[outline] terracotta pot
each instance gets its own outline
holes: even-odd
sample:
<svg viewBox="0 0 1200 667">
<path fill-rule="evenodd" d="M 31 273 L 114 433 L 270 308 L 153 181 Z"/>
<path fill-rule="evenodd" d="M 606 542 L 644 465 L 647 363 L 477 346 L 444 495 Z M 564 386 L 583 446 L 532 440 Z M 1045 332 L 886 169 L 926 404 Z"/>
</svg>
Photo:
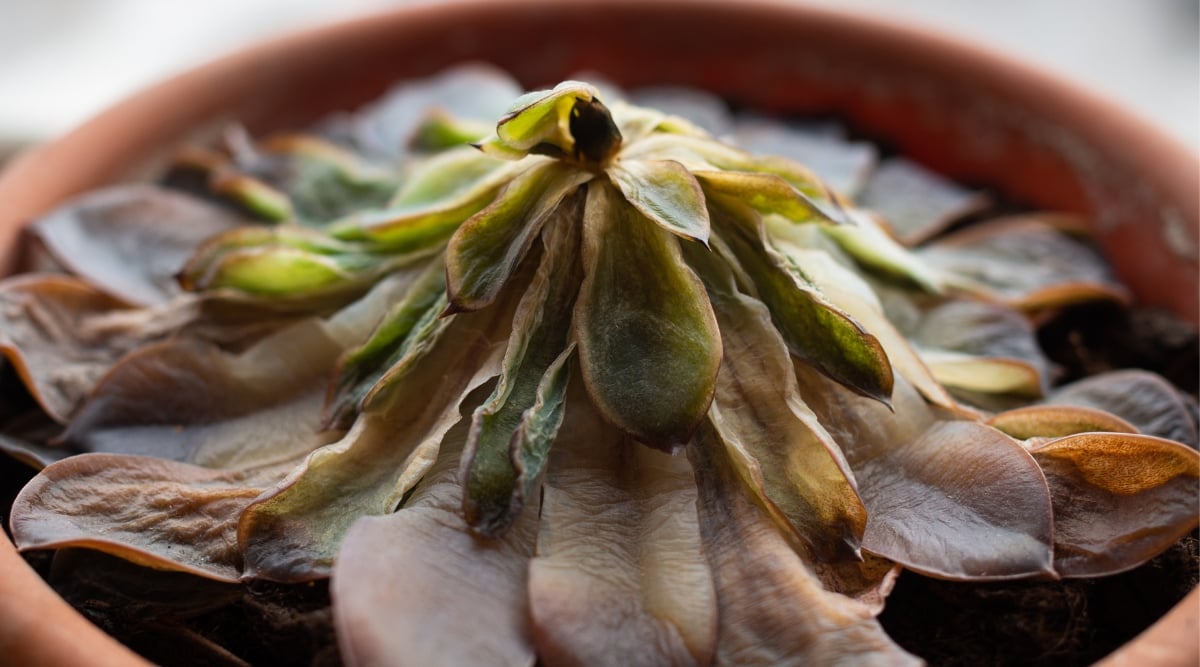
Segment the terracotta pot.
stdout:
<svg viewBox="0 0 1200 667">
<path fill-rule="evenodd" d="M 1166 306 L 1193 323 L 1199 322 L 1197 240 L 1200 235 L 1200 166 L 1195 155 L 1126 113 L 1041 73 L 942 36 L 836 12 L 768 2 L 691 2 L 684 0 L 509 0 L 444 3 L 413 7 L 274 40 L 177 77 L 125 101 L 65 137 L 20 158 L 0 178 L 0 272 L 21 268 L 20 226 L 74 193 L 129 178 L 185 137 L 235 118 L 255 132 L 304 125 L 329 110 L 354 107 L 379 94 L 395 79 L 424 76 L 463 60 L 487 60 L 515 73 L 528 86 L 551 83 L 580 70 L 599 71 L 619 84 L 675 83 L 709 89 L 734 102 L 770 112 L 830 113 L 935 169 L 966 182 L 984 184 L 1032 206 L 1086 213 L 1119 274 L 1143 303 Z M 0 549 L 0 655 L 24 664 L 133 664 L 139 660 L 86 622 L 55 597 L 3 539 Z M 1108 659 L 1113 664 L 1197 664 L 1198 592 L 1194 593 L 1140 638 Z"/>
</svg>

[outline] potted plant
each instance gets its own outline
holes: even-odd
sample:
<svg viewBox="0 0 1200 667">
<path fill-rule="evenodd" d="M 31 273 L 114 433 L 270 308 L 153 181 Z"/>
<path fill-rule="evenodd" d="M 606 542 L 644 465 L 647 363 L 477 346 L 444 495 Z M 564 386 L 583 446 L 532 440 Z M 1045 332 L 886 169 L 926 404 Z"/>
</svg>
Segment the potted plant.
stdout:
<svg viewBox="0 0 1200 667">
<path fill-rule="evenodd" d="M 708 88 L 737 103 L 772 112 L 835 112 L 915 157 L 955 176 L 989 183 L 1006 194 L 1037 205 L 1109 216 L 1100 237 L 1126 281 L 1148 303 L 1165 303 L 1194 321 L 1195 258 L 1187 258 L 1195 223 L 1183 222 L 1195 186 L 1195 159 L 1152 138 L 1126 143 L 1119 150 L 1106 141 L 1144 130 L 1119 116 L 1106 116 L 1101 124 L 1082 98 L 1034 77 L 1017 80 L 1013 68 L 927 36 L 918 36 L 837 15 L 762 5 L 481 3 L 454 10 L 427 6 L 278 42 L 167 83 L 18 165 L 0 185 L 15 221 L 43 211 L 61 197 L 107 180 L 118 169 L 129 168 L 187 131 L 230 114 L 247 122 L 252 131 L 299 125 L 328 109 L 353 107 L 390 80 L 430 73 L 464 59 L 494 61 L 528 81 L 546 82 L 580 69 L 595 69 L 623 84 L 674 82 Z M 492 154 L 524 159 L 529 152 L 547 154 L 574 167 L 563 172 L 514 172 L 503 183 L 516 194 L 563 179 L 552 212 L 574 188 L 602 173 L 620 186 L 627 202 L 651 218 L 664 209 L 662 200 L 638 199 L 637 173 L 612 174 L 622 137 L 588 88 L 568 85 L 526 101 L 507 118 L 509 131 L 482 143 Z M 605 367 L 587 361 L 606 356 L 604 336 L 575 335 L 591 400 L 600 406 L 606 422 L 666 450 L 683 443 L 697 426 L 687 400 L 660 416 L 647 396 L 628 397 L 623 389 L 638 378 L 604 377 Z M 447 264 L 452 312 L 483 311 L 498 298 L 503 280 L 478 268 L 506 264 L 451 259 L 476 256 L 469 237 L 456 235 Z M 749 267 L 749 280 L 769 294 L 773 279 L 770 267 L 756 265 L 755 237 L 729 232 L 737 215 L 713 223 L 727 233 L 711 238 L 728 246 L 724 256 Z M 222 270 L 246 240 L 212 246 L 184 277 L 199 285 L 214 280 L 239 286 L 237 272 Z M 517 515 L 508 511 L 515 486 L 503 485 L 510 501 L 467 506 L 468 515 L 482 534 L 502 534 Z M 860 393 L 883 401 L 892 394 L 869 364 L 825 371 Z M 701 400 L 712 384 L 691 387 L 688 378 L 715 377 L 719 356 L 697 353 L 688 363 L 702 371 L 681 378 L 685 400 L 690 386 Z M 711 170 L 689 168 L 712 200 L 739 184 Z M 559 133 L 542 118 L 563 108 L 595 121 Z M 737 291 L 722 290 L 721 265 L 707 269 L 710 297 L 726 299 L 728 308 L 738 308 Z M 815 191 L 804 200 L 809 214 L 836 219 L 839 204 Z M 684 306 L 678 316 L 695 320 L 686 330 L 716 330 L 711 311 Z M 269 526 L 271 516 L 292 516 L 284 493 L 259 504 L 266 517 L 258 526 Z M 547 359 L 538 400 L 553 401 L 558 358 Z M 688 228 L 685 219 L 659 214 L 660 224 L 702 241 L 708 230 Z M 596 211 L 617 200 L 615 192 L 590 187 L 584 206 Z M 177 94 L 192 96 L 178 106 L 183 112 L 151 117 L 146 114 Z M 1153 194 L 1140 200 L 1118 199 L 1123 185 L 1135 179 Z M 86 154 L 64 171 L 55 155 L 72 147 Z M 262 571 L 289 573 L 290 564 L 258 555 Z M 1146 220 L 1161 220 L 1163 232 L 1146 237 L 1135 235 Z M 1128 249 L 1172 258 L 1149 267 Z M 497 485 L 482 468 L 477 500 Z M 1186 288 L 1183 296 L 1154 289 L 1167 279 Z M 320 99 L 264 90 L 322 90 Z M 730 485 L 726 472 L 708 478 L 709 490 Z M 481 424 L 505 408 L 503 400 L 478 415 Z M 115 141 L 114 149 L 87 152 L 88 142 Z M 1162 175 L 1150 165 L 1172 160 L 1179 167 Z M 967 88 L 980 67 L 997 73 Z M 698 469 L 728 470 L 727 463 L 698 463 Z M 352 395 L 363 379 L 342 375 Z M 540 190 L 529 196 L 535 208 L 550 195 Z M 284 239 L 281 247 L 301 248 L 307 239 Z M 699 284 L 680 277 L 674 288 L 685 291 Z M 611 49 L 611 35 L 623 34 L 622 49 Z M 1127 144 L 1145 147 L 1146 153 L 1124 154 Z M 593 239 L 591 262 L 605 262 Z M 582 294 L 602 301 L 605 294 L 583 287 Z M 945 123 L 945 109 L 956 109 L 954 124 Z M 688 204 L 670 196 L 666 210 Z M 272 500 L 289 511 L 272 515 Z M 524 360 L 504 358 L 518 372 Z M 42 180 L 46 169 L 55 169 L 54 181 Z M 344 240 L 357 240 L 355 228 L 345 231 Z M 546 262 L 556 254 L 551 244 L 544 251 Z M 836 538 L 818 547 L 836 550 Z M 36 180 L 47 186 L 42 191 L 28 185 Z M 704 351 L 714 337 L 696 343 Z"/>
</svg>

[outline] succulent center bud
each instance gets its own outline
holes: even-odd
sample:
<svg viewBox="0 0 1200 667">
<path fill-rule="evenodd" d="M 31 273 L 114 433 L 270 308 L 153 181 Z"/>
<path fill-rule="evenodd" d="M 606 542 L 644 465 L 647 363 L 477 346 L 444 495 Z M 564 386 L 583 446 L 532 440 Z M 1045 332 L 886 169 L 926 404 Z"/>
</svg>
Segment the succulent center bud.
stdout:
<svg viewBox="0 0 1200 667">
<path fill-rule="evenodd" d="M 569 129 L 575 143 L 574 149 L 575 159 L 587 164 L 602 167 L 614 156 L 621 147 L 622 136 L 607 107 L 596 98 L 586 100 L 580 99 L 575 102 L 570 114 Z"/>
</svg>

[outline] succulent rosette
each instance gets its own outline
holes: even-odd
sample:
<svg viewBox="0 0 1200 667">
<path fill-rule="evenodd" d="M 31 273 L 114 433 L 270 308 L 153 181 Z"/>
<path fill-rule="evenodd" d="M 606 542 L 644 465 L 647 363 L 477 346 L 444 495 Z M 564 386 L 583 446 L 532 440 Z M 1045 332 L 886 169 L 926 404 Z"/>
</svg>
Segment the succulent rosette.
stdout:
<svg viewBox="0 0 1200 667">
<path fill-rule="evenodd" d="M 1051 390 L 1051 367 L 1036 345 L 1029 315 L 1083 300 L 1126 298 L 1064 217 L 1031 213 L 942 235 L 954 218 L 979 207 L 981 198 L 895 157 L 880 163 L 857 145 L 830 154 L 760 118 L 731 129 L 730 144 L 682 117 L 606 97 L 593 85 L 571 81 L 516 97 L 512 82 L 489 72 L 465 70 L 404 90 L 390 106 L 329 122 L 322 134 L 284 135 L 257 142 L 232 134 L 225 148 L 181 152 L 165 188 L 141 185 L 86 195 L 34 225 L 49 262 L 72 273 L 23 274 L 0 283 L 0 347 L 36 404 L 7 411 L 0 447 L 42 468 L 12 507 L 12 533 L 21 549 L 89 547 L 145 565 L 223 581 L 332 579 L 333 609 L 343 656 L 350 664 L 796 664 L 916 662 L 889 639 L 875 619 L 901 567 L 938 578 L 977 581 L 1096 576 L 1134 568 L 1196 527 L 1199 464 L 1188 399 L 1150 372 L 1126 371 Z M 404 116 L 405 152 L 371 125 L 388 113 Z M 836 189 L 794 159 L 757 152 L 763 146 L 812 157 Z M 429 113 L 439 94 L 453 101 Z"/>
</svg>

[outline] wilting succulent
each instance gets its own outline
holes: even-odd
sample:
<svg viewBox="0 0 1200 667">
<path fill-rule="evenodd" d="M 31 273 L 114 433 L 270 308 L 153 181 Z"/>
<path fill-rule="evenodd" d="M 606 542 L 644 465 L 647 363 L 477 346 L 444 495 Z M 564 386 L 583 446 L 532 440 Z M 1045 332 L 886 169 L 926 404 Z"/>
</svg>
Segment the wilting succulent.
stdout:
<svg viewBox="0 0 1200 667">
<path fill-rule="evenodd" d="M 372 116 L 335 120 L 317 135 L 292 135 L 260 143 L 235 135 L 228 151 L 192 150 L 178 161 L 170 179 L 220 203 L 145 185 L 88 195 L 39 222 L 33 230 L 57 261 L 80 276 L 25 274 L 0 284 L 0 346 L 40 407 L 8 420 L 0 445 L 43 468 L 12 507 L 12 532 L 21 549 L 90 547 L 146 565 L 229 582 L 252 579 L 297 582 L 330 577 L 343 658 L 361 664 L 759 664 L 916 661 L 888 638 L 875 619 L 901 567 L 939 578 L 978 581 L 1096 576 L 1134 568 L 1196 527 L 1199 462 L 1187 399 L 1155 375 L 1132 370 L 1053 390 L 1027 314 L 1086 299 L 1124 299 L 1099 260 L 1056 216 L 1031 214 L 978 226 L 924 243 L 980 200 L 894 158 L 865 179 L 874 151 L 844 150 L 829 162 L 765 119 L 743 123 L 730 133 L 744 147 L 814 154 L 837 191 L 795 160 L 735 148 L 681 117 L 603 97 L 594 86 L 573 81 L 519 97 L 492 127 L 478 122 L 512 84 L 469 69 L 400 96 L 412 150 L 364 137 Z M 425 115 L 428 96 L 462 88 L 487 91 L 470 106 Z M 894 226 L 853 202 L 891 214 Z"/>
</svg>

